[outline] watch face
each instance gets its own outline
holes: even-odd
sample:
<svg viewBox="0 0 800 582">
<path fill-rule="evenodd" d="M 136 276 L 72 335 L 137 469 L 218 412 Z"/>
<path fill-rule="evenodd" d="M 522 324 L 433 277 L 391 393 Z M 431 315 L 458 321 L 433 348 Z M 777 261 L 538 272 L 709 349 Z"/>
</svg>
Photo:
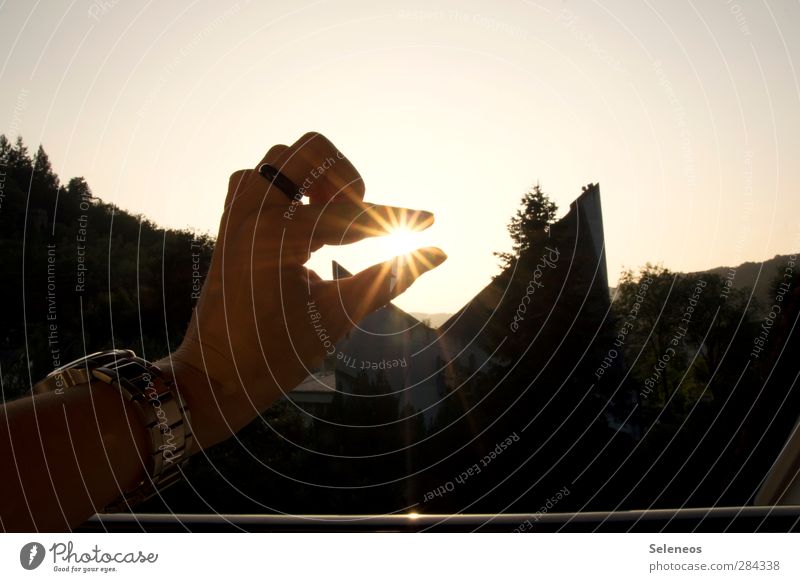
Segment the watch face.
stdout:
<svg viewBox="0 0 800 582">
<path fill-rule="evenodd" d="M 90 362 L 94 359 L 101 356 L 113 356 L 122 357 L 135 355 L 129 350 L 107 350 L 105 351 L 96 352 L 77 359 L 62 366 L 54 370 L 47 375 L 48 378 L 59 374 L 68 369 L 78 367 L 86 362 Z"/>
</svg>

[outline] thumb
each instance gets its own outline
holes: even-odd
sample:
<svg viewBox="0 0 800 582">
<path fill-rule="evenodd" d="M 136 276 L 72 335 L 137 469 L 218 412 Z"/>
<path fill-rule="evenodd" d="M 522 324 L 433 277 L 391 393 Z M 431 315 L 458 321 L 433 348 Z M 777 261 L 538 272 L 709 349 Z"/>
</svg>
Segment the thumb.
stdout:
<svg viewBox="0 0 800 582">
<path fill-rule="evenodd" d="M 418 277 L 440 265 L 447 259 L 447 255 L 441 249 L 434 247 L 427 247 L 372 266 L 353 276 L 328 282 L 327 284 L 336 285 L 340 303 L 350 320 L 355 323 L 371 312 L 383 306 L 409 288 Z"/>
</svg>

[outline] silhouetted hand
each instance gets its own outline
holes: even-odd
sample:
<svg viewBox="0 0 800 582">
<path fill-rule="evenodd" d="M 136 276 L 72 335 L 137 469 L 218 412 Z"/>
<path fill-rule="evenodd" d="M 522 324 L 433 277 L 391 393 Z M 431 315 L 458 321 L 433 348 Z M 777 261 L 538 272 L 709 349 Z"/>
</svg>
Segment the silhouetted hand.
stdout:
<svg viewBox="0 0 800 582">
<path fill-rule="evenodd" d="M 339 245 L 386 233 L 399 224 L 420 230 L 433 224 L 431 213 L 363 203 L 364 183 L 353 165 L 322 134 L 308 133 L 291 146 L 275 145 L 260 163 L 272 165 L 310 197 L 309 205 L 289 197 L 255 170 L 241 170 L 232 174 L 211 266 L 182 346 L 170 357 L 179 387 L 189 400 L 196 439 L 204 448 L 230 436 L 303 380 L 326 353 L 333 354 L 333 344 L 355 323 L 405 290 L 421 274 L 441 264 L 447 257 L 439 248 L 429 248 L 373 266 L 349 278 L 326 282 L 304 265 L 314 251 L 326 244 Z"/>
</svg>

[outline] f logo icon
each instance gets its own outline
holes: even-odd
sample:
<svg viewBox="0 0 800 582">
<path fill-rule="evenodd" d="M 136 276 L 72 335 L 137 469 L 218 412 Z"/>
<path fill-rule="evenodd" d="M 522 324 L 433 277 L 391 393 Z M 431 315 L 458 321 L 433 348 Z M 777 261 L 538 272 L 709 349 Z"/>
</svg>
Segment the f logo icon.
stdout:
<svg viewBox="0 0 800 582">
<path fill-rule="evenodd" d="M 27 570 L 32 570 L 41 565 L 45 557 L 45 549 L 42 544 L 35 542 L 30 542 L 23 546 L 20 552 L 20 562 L 23 568 Z"/>
</svg>

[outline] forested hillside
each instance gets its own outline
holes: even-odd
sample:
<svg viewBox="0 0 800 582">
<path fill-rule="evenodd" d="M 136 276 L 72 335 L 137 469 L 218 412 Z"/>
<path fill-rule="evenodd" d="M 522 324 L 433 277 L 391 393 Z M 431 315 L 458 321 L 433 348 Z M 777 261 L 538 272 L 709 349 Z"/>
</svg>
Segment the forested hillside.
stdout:
<svg viewBox="0 0 800 582">
<path fill-rule="evenodd" d="M 89 185 L 82 177 L 73 177 L 64 184 L 56 175 L 42 146 L 32 156 L 20 138 L 13 144 L 0 135 L 0 269 L 4 282 L 0 289 L 0 367 L 4 399 L 10 399 L 30 390 L 31 384 L 57 366 L 94 351 L 114 347 L 129 348 L 151 359 L 161 357 L 180 342 L 189 320 L 196 293 L 210 261 L 214 240 L 183 230 L 162 230 L 142 216 L 136 216 L 93 196 Z"/>
</svg>

